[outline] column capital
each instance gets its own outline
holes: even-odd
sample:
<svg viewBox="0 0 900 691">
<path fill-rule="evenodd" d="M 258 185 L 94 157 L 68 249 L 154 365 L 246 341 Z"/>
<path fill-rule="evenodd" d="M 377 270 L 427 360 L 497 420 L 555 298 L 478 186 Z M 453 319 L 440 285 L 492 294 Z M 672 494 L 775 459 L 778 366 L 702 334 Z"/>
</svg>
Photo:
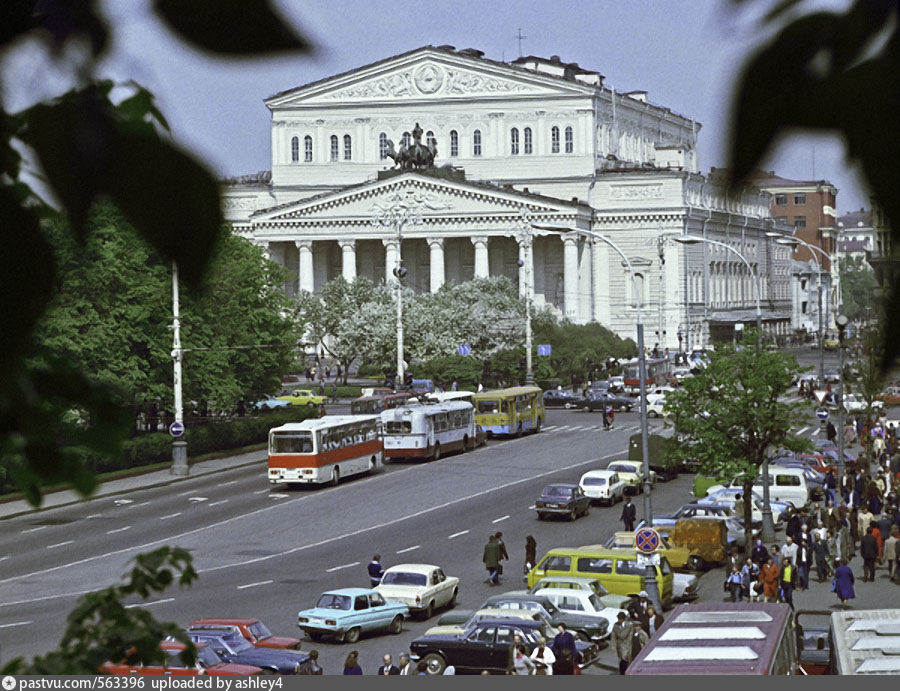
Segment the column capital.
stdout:
<svg viewBox="0 0 900 691">
<path fill-rule="evenodd" d="M 297 240 L 293 242 L 298 250 L 312 250 L 312 240 Z"/>
<path fill-rule="evenodd" d="M 427 238 L 426 241 L 429 247 L 433 249 L 443 249 L 445 241 L 445 238 L 441 237 L 431 238 Z"/>
<path fill-rule="evenodd" d="M 386 249 L 391 248 L 397 249 L 398 241 L 396 238 L 383 238 L 382 241 L 383 245 Z"/>
<path fill-rule="evenodd" d="M 564 245 L 576 246 L 581 239 L 580 235 L 576 233 L 568 233 L 568 234 L 561 236 Z"/>
<path fill-rule="evenodd" d="M 356 249 L 356 239 L 339 239 L 337 242 L 342 251 L 350 251 Z"/>
<path fill-rule="evenodd" d="M 470 240 L 473 244 L 477 246 L 477 245 L 481 244 L 487 247 L 489 240 L 489 236 L 470 236 Z"/>
</svg>

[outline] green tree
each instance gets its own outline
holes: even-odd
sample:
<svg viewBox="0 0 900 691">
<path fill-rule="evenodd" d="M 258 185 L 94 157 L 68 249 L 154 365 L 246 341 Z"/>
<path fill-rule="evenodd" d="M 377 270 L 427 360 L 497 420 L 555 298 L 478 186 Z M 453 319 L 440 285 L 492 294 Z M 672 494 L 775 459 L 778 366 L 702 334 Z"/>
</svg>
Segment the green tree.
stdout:
<svg viewBox="0 0 900 691">
<path fill-rule="evenodd" d="M 839 260 L 838 267 L 843 305 L 842 312 L 850 321 L 857 321 L 865 319 L 871 315 L 871 308 L 873 297 L 877 284 L 872 268 L 862 256 L 846 256 Z"/>
<path fill-rule="evenodd" d="M 801 371 L 793 354 L 754 348 L 755 330 L 749 330 L 747 342 L 740 350 L 725 343 L 709 353 L 709 364 L 700 374 L 684 380 L 681 388 L 666 395 L 666 406 L 680 443 L 671 445 L 671 453 L 676 460 L 696 462 L 701 473 L 729 482 L 735 478 L 743 478 L 744 496 L 752 496 L 753 483 L 770 452 L 782 448 L 799 451 L 808 448 L 809 441 L 790 432 L 805 420 L 804 409 L 783 398 Z M 745 501 L 744 529 L 751 525 L 752 502 Z"/>
</svg>

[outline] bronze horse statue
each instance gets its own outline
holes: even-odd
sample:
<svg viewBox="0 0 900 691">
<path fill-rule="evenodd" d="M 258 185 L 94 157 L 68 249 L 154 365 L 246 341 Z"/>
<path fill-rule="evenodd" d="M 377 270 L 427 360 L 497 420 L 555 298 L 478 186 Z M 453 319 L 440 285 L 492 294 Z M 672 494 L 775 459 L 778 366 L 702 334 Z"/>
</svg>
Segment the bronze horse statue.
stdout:
<svg viewBox="0 0 900 691">
<path fill-rule="evenodd" d="M 430 168 L 434 167 L 434 160 L 437 154 L 437 148 L 435 144 L 425 145 L 421 143 L 422 130 L 417 122 L 412 132 L 413 142 L 408 148 L 401 144 L 399 151 L 394 148 L 393 140 L 387 140 L 387 150 L 386 155 L 393 160 L 396 166 L 403 170 Z"/>
</svg>

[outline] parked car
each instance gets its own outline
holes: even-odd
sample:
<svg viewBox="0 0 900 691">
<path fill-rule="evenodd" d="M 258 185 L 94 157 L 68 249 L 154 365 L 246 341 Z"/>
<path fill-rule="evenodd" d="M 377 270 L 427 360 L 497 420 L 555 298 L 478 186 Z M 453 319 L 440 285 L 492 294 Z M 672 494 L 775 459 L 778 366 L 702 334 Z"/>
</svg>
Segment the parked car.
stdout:
<svg viewBox="0 0 900 691">
<path fill-rule="evenodd" d="M 274 636 L 265 624 L 256 618 L 204 618 L 193 621 L 190 625 L 200 627 L 210 625 L 228 625 L 237 627 L 246 640 L 257 647 L 289 649 L 300 650 L 301 642 L 298 638 Z"/>
<path fill-rule="evenodd" d="M 578 484 L 558 483 L 545 486 L 534 505 L 538 520 L 543 520 L 552 515 L 564 515 L 573 521 L 578 517 L 590 515 L 591 502 Z"/>
<path fill-rule="evenodd" d="M 724 504 L 702 503 L 698 502 L 684 505 L 672 513 L 666 514 L 658 514 L 653 516 L 653 520 L 654 526 L 674 525 L 679 519 L 709 516 L 724 518 L 734 516 L 732 507 Z"/>
<path fill-rule="evenodd" d="M 537 645 L 539 637 L 551 642 L 556 632 L 542 621 L 511 619 L 481 620 L 458 633 L 422 635 L 410 643 L 411 659 L 425 662 L 427 675 L 441 675 L 449 664 L 458 672 L 477 673 L 485 670 L 492 673 L 505 674 L 508 668 L 510 646 L 517 635 L 529 654 Z M 596 643 L 576 640 L 576 658 L 581 669 L 592 665 L 599 658 L 599 649 Z"/>
<path fill-rule="evenodd" d="M 608 637 L 617 621 L 618 612 L 627 611 L 619 607 L 607 607 L 598 595 L 584 590 L 552 588 L 535 589 L 532 594 L 546 596 L 563 612 L 568 612 L 586 616 L 591 616 L 604 619 L 608 625 L 608 632 L 604 638 Z"/>
<path fill-rule="evenodd" d="M 668 393 L 677 390 L 671 386 L 656 386 L 646 392 L 646 396 L 648 404 L 657 401 L 664 402 L 665 398 Z"/>
<path fill-rule="evenodd" d="M 608 385 L 608 389 L 613 393 L 620 393 L 625 391 L 625 387 L 624 376 L 612 376 L 607 378 Z"/>
<path fill-rule="evenodd" d="M 545 408 L 554 407 L 571 408 L 578 407 L 581 398 L 570 391 L 564 390 L 550 389 L 543 392 L 543 399 Z"/>
<path fill-rule="evenodd" d="M 621 480 L 626 484 L 625 492 L 631 494 L 635 494 L 643 492 L 644 477 L 643 470 L 643 465 L 641 461 L 623 460 L 616 460 L 611 462 L 607 466 L 607 470 L 616 472 Z M 651 469 L 649 471 L 649 477 L 651 485 L 657 481 L 657 473 Z"/>
<path fill-rule="evenodd" d="M 723 488 L 701 499 L 696 503 L 705 504 L 722 504 L 730 506 L 734 510 L 738 495 L 744 496 L 743 488 Z M 780 530 L 783 526 L 784 517 L 789 505 L 784 502 L 775 501 L 770 499 L 770 505 L 776 530 Z M 751 518 L 754 525 L 761 524 L 763 507 L 764 505 L 762 496 L 753 491 L 752 496 L 753 500 Z M 736 518 L 743 520 L 743 515 L 734 514 Z"/>
<path fill-rule="evenodd" d="M 280 399 L 274 396 L 268 396 L 253 403 L 253 407 L 260 410 L 270 410 L 284 407 L 288 407 L 292 404 L 289 401 Z"/>
<path fill-rule="evenodd" d="M 802 468 L 791 468 L 774 465 L 769 465 L 768 471 L 769 481 L 769 494 L 771 499 L 791 504 L 794 509 L 798 509 L 809 504 L 811 497 L 810 488 L 806 479 L 806 474 Z M 708 488 L 708 492 L 712 492 L 727 486 L 737 488 L 743 488 L 743 481 L 740 477 L 734 479 L 729 485 L 715 484 Z M 762 493 L 762 477 L 758 476 L 753 482 L 754 490 L 758 493 Z"/>
<path fill-rule="evenodd" d="M 664 406 L 665 402 L 663 398 L 657 398 L 647 403 L 647 414 L 649 418 L 668 417 L 668 413 Z"/>
<path fill-rule="evenodd" d="M 256 666 L 225 662 L 205 643 L 196 643 L 196 663 L 189 667 L 182 661 L 181 656 L 187 646 L 178 640 L 165 640 L 160 643 L 160 647 L 165 654 L 165 660 L 160 664 L 146 665 L 141 662 L 130 663 L 126 661 L 117 663 L 107 662 L 100 666 L 99 670 L 101 674 L 144 675 L 162 675 L 173 676 L 206 674 L 211 675 L 258 675 L 264 671 Z"/>
<path fill-rule="evenodd" d="M 876 395 L 876 400 L 881 402 L 884 404 L 893 406 L 900 405 L 900 386 L 889 386 L 883 393 Z"/>
<path fill-rule="evenodd" d="M 623 412 L 629 412 L 638 405 L 637 400 L 631 397 L 613 393 L 600 391 L 589 391 L 585 397 L 579 400 L 579 406 L 584 412 L 601 411 L 606 407 L 611 407 L 614 411 Z"/>
<path fill-rule="evenodd" d="M 190 626 L 185 630 L 193 643 L 206 643 L 219 657 L 228 662 L 256 666 L 271 673 L 284 674 L 297 674 L 300 666 L 310 657 L 305 653 L 299 651 L 271 648 L 256 647 L 243 637 L 237 626 L 221 625 L 206 625 L 202 626 Z"/>
<path fill-rule="evenodd" d="M 488 597 L 477 610 L 473 611 L 455 610 L 444 615 L 438 621 L 438 625 L 468 625 L 476 611 L 486 609 L 492 609 L 537 612 L 555 628 L 562 623 L 578 638 L 585 640 L 601 640 L 607 637 L 610 631 L 606 621 L 601 621 L 594 617 L 584 616 L 576 612 L 563 612 L 546 596 L 533 594 L 523 590 L 514 590 Z"/>
<path fill-rule="evenodd" d="M 633 597 L 609 593 L 606 588 L 599 579 L 593 578 L 562 576 L 547 576 L 538 580 L 528 591 L 531 595 L 542 589 L 557 588 L 565 590 L 579 590 L 597 595 L 605 607 L 627 610 L 633 601 Z"/>
<path fill-rule="evenodd" d="M 459 578 L 446 576 L 441 568 L 430 564 L 408 563 L 393 566 L 385 570 L 380 584 L 374 588 L 387 600 L 406 604 L 411 614 L 422 619 L 429 619 L 436 608 L 444 607 L 453 608 L 456 604 L 459 587 Z"/>
<path fill-rule="evenodd" d="M 277 398 L 277 400 L 286 402 L 292 406 L 314 406 L 323 405 L 326 400 L 325 396 L 318 395 L 313 391 L 309 389 L 294 389 L 296 390 L 282 392 Z"/>
<path fill-rule="evenodd" d="M 355 643 L 363 632 L 382 631 L 397 634 L 401 633 L 403 621 L 409 616 L 409 606 L 400 602 L 388 602 L 381 593 L 374 589 L 362 588 L 342 588 L 326 591 L 321 595 L 315 607 L 298 612 L 298 625 L 312 640 L 317 641 L 326 635 L 334 637 L 338 642 Z"/>
<path fill-rule="evenodd" d="M 866 412 L 868 406 L 865 400 L 852 393 L 847 393 L 842 396 L 843 406 L 846 413 L 850 414 L 855 413 Z M 884 409 L 884 402 L 876 398 L 872 403 L 872 409 L 878 411 Z"/>
<path fill-rule="evenodd" d="M 624 498 L 626 484 L 619 477 L 617 472 L 606 469 L 586 471 L 579 480 L 579 485 L 586 496 L 592 501 L 611 505 Z"/>
</svg>

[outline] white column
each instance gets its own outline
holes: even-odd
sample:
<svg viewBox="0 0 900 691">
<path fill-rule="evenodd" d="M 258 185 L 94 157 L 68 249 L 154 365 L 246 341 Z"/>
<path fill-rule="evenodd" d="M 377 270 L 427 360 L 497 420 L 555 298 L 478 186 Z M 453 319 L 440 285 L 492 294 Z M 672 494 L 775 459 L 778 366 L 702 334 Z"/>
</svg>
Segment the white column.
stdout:
<svg viewBox="0 0 900 691">
<path fill-rule="evenodd" d="M 578 293 L 579 283 L 578 270 L 579 266 L 578 257 L 578 244 L 579 238 L 576 234 L 572 233 L 563 237 L 564 249 L 564 304 L 565 316 L 574 323 L 578 322 L 579 311 L 578 306 Z"/>
<path fill-rule="evenodd" d="M 445 282 L 444 238 L 430 238 L 427 240 L 430 251 L 430 261 L 429 265 L 430 281 L 430 291 L 433 293 L 438 291 Z"/>
<path fill-rule="evenodd" d="M 470 238 L 475 248 L 474 269 L 474 278 L 488 278 L 490 275 L 489 266 L 488 243 L 488 237 L 484 236 L 478 236 Z"/>
<path fill-rule="evenodd" d="M 610 248 L 605 242 L 598 242 L 594 244 L 592 255 L 593 259 L 593 320 L 608 326 L 611 322 L 610 257 Z"/>
<path fill-rule="evenodd" d="M 398 266 L 400 257 L 397 239 L 383 239 L 382 241 L 385 248 L 385 285 L 392 285 L 394 278 L 393 270 Z"/>
<path fill-rule="evenodd" d="M 298 269 L 299 285 L 299 290 L 303 291 L 314 292 L 314 266 L 312 248 L 312 241 L 306 240 L 304 241 L 294 241 L 299 253 Z"/>
<path fill-rule="evenodd" d="M 338 243 L 342 251 L 342 274 L 345 280 L 351 282 L 355 280 L 356 276 L 356 257 L 355 240 L 340 240 Z"/>
<path fill-rule="evenodd" d="M 579 260 L 579 280 L 578 285 L 579 301 L 578 323 L 586 323 L 592 320 L 592 254 L 594 247 L 594 243 L 593 239 L 585 239 L 580 243 Z"/>
</svg>

